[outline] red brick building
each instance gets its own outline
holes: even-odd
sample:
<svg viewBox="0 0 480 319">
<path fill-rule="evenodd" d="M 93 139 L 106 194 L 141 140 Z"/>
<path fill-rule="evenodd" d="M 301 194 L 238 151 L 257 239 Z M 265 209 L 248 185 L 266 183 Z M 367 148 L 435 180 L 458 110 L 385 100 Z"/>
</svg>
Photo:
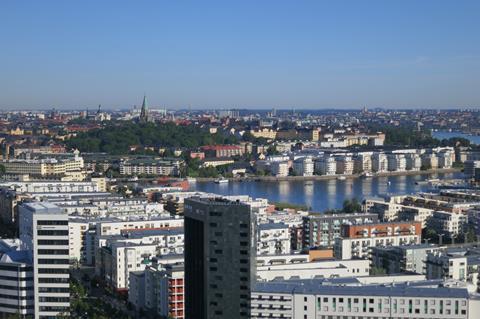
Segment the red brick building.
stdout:
<svg viewBox="0 0 480 319">
<path fill-rule="evenodd" d="M 344 238 L 354 238 L 377 237 L 387 237 L 391 236 L 412 235 L 416 235 L 421 236 L 421 222 L 410 221 L 412 222 L 390 222 L 370 224 L 356 225 L 342 225 L 341 232 L 341 236 Z"/>
</svg>

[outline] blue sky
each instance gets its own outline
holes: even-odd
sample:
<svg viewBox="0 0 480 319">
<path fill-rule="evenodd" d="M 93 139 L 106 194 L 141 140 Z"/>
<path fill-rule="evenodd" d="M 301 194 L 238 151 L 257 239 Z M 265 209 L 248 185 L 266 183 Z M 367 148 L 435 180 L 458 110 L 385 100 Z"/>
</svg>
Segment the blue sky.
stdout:
<svg viewBox="0 0 480 319">
<path fill-rule="evenodd" d="M 0 0 L 0 108 L 81 108 L 101 104 L 107 108 L 128 107 L 140 103 L 145 91 L 152 106 L 181 107 L 311 108 L 406 107 L 415 108 L 480 107 L 480 1 L 405 0 L 393 1 L 286 1 L 279 0 L 202 1 L 26 1 Z"/>
</svg>

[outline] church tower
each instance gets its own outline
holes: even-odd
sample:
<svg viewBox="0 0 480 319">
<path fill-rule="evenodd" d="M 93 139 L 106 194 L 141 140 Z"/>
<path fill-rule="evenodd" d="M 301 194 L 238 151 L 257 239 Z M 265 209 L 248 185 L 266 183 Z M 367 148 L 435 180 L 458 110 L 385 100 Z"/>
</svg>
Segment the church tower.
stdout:
<svg viewBox="0 0 480 319">
<path fill-rule="evenodd" d="M 141 109 L 139 120 L 141 123 L 145 123 L 148 122 L 148 108 L 146 96 L 145 94 L 144 96 Z"/>
</svg>

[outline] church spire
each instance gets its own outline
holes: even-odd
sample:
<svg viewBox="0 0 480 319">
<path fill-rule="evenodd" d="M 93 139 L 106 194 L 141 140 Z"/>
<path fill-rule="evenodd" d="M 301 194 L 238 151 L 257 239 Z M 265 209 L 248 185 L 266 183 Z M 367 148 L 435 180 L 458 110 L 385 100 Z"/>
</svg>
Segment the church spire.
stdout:
<svg viewBox="0 0 480 319">
<path fill-rule="evenodd" d="M 146 96 L 145 94 L 144 96 L 141 109 L 140 116 L 140 122 L 142 122 L 144 123 L 148 121 L 148 108 Z"/>
</svg>

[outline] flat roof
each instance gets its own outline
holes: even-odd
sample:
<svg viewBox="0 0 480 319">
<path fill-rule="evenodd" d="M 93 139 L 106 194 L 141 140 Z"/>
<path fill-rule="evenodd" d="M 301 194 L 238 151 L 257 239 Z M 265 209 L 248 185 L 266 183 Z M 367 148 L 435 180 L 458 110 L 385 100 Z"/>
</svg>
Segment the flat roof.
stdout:
<svg viewBox="0 0 480 319">
<path fill-rule="evenodd" d="M 30 202 L 28 203 L 23 203 L 22 206 L 23 207 L 30 211 L 35 213 L 48 214 L 61 214 L 62 212 L 61 208 L 56 205 L 53 204 L 48 202 Z"/>
<path fill-rule="evenodd" d="M 331 282 L 325 282 L 320 279 L 314 280 L 297 281 L 293 280 L 289 281 L 275 281 L 262 283 L 258 283 L 253 287 L 253 292 L 268 293 L 310 294 L 327 295 L 337 296 L 339 295 L 352 296 L 381 296 L 404 297 L 433 297 L 456 298 L 469 298 L 469 294 L 467 288 L 449 288 L 437 286 L 432 286 L 433 282 L 416 282 L 404 284 L 399 284 L 387 286 L 385 285 L 342 285 Z"/>
</svg>

